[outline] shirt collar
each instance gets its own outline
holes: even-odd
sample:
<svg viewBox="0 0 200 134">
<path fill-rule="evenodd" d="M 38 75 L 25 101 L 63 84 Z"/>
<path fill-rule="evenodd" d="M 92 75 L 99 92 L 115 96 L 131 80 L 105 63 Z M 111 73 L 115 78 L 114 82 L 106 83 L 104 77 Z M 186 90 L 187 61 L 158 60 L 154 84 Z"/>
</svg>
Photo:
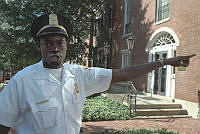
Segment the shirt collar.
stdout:
<svg viewBox="0 0 200 134">
<path fill-rule="evenodd" d="M 42 59 L 41 61 L 37 63 L 38 68 L 39 66 L 39 71 L 38 72 L 40 73 L 36 73 L 34 78 L 37 79 L 49 79 L 49 75 L 45 69 L 43 65 Z M 72 70 L 71 72 L 69 65 L 70 67 L 69 63 L 67 63 L 63 65 L 62 63 L 63 71 L 64 75 L 65 75 L 70 78 L 74 78 L 75 77 L 72 73 Z"/>
</svg>

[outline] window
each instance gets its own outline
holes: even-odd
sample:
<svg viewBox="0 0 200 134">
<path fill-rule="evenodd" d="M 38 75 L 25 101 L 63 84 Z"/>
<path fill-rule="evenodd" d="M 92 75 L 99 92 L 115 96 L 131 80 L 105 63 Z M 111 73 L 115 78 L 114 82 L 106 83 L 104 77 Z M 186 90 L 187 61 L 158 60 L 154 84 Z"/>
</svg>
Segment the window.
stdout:
<svg viewBox="0 0 200 134">
<path fill-rule="evenodd" d="M 156 2 L 157 7 L 156 10 L 157 8 L 156 15 L 156 22 L 162 21 L 163 20 L 169 18 L 169 0 L 157 0 L 157 4 Z"/>
<path fill-rule="evenodd" d="M 107 18 L 105 19 L 106 23 L 106 28 L 111 28 L 112 26 L 112 8 L 108 8 L 107 11 Z"/>
<path fill-rule="evenodd" d="M 99 35 L 98 26 L 98 21 L 94 23 L 94 36 L 98 36 Z"/>
<path fill-rule="evenodd" d="M 174 38 L 171 34 L 167 33 L 163 33 L 165 34 L 160 35 L 155 42 L 153 46 L 161 46 L 175 43 L 175 39 Z"/>
<path fill-rule="evenodd" d="M 121 67 L 123 68 L 129 66 L 129 60 L 130 62 L 129 58 L 130 59 L 129 55 L 130 57 L 129 53 L 130 54 L 128 49 L 123 49 L 122 51 L 121 49 L 122 59 L 121 64 L 122 62 Z"/>
<path fill-rule="evenodd" d="M 112 14 L 113 10 L 112 12 L 112 7 L 109 7 L 105 9 L 106 11 L 106 13 L 100 16 L 102 17 L 99 17 L 99 15 L 94 25 L 94 36 L 99 36 L 102 32 L 103 34 L 104 30 L 112 28 Z"/>
<path fill-rule="evenodd" d="M 131 15 L 132 1 L 134 0 L 125 0 L 125 8 L 124 23 L 124 35 L 131 33 L 131 29 L 130 25 L 131 19 Z"/>
<path fill-rule="evenodd" d="M 104 26 L 103 17 L 99 17 L 101 18 L 98 18 L 94 25 L 94 36 L 98 36 L 104 31 L 102 31 Z"/>
</svg>

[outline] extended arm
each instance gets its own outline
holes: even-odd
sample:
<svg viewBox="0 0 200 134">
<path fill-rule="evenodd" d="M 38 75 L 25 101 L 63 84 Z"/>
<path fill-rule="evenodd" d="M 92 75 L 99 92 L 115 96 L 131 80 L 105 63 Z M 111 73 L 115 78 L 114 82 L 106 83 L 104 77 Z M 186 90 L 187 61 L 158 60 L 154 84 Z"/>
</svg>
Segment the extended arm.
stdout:
<svg viewBox="0 0 200 134">
<path fill-rule="evenodd" d="M 175 67 L 182 66 L 187 67 L 189 64 L 189 59 L 194 56 L 196 55 L 194 53 L 193 55 L 185 56 L 179 56 L 174 58 L 164 59 L 163 62 L 159 61 L 152 62 L 144 64 L 138 65 L 130 66 L 126 68 L 120 69 L 113 69 L 112 72 L 112 83 L 123 81 L 128 81 L 136 78 L 154 70 L 158 68 L 163 66 L 164 65 L 170 65 Z"/>
</svg>

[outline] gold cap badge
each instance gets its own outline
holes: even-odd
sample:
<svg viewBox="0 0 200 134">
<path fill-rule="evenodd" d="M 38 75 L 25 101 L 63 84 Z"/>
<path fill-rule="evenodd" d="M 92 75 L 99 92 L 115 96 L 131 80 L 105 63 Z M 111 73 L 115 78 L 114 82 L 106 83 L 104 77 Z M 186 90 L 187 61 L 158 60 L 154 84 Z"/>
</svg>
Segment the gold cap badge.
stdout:
<svg viewBox="0 0 200 134">
<path fill-rule="evenodd" d="M 49 17 L 49 25 L 58 25 L 58 21 L 57 16 L 56 14 L 50 14 Z"/>
</svg>

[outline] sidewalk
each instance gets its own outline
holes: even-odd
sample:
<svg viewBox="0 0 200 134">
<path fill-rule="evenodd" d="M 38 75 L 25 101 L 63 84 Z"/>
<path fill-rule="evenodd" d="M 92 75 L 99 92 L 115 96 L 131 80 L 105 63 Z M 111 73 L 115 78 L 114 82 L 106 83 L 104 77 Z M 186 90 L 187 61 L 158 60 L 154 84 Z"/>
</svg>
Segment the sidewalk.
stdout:
<svg viewBox="0 0 200 134">
<path fill-rule="evenodd" d="M 179 133 L 180 134 L 200 134 L 200 120 L 198 120 L 191 118 L 171 118 L 167 119 L 148 119 L 136 120 L 114 121 L 109 121 L 91 122 L 83 122 L 82 126 L 82 130 L 88 134 L 89 134 L 92 132 L 98 132 L 106 130 L 121 130 L 127 128 L 132 129 L 136 128 L 135 129 L 145 128 L 148 129 L 155 128 L 159 129 L 163 128 L 167 128 L 169 132 L 170 131 L 178 131 Z"/>
<path fill-rule="evenodd" d="M 147 93 L 139 92 L 138 90 L 137 97 L 137 104 L 171 104 L 173 100 L 163 96 Z M 122 102 L 122 99 L 127 89 L 127 83 L 123 82 L 120 83 L 122 84 L 113 84 L 109 87 L 111 88 L 105 92 L 106 96 L 109 98 L 111 98 L 120 102 Z"/>
</svg>

